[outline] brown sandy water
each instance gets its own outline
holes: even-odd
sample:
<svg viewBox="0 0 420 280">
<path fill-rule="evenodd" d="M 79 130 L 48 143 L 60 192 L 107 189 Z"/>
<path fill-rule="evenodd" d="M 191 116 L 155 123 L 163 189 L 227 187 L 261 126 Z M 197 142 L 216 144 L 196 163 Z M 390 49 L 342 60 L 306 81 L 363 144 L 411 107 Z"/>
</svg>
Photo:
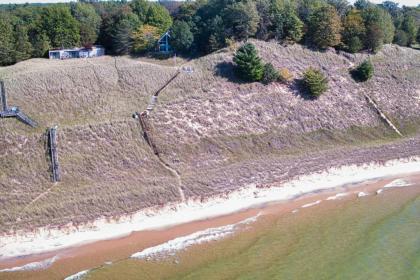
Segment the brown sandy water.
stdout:
<svg viewBox="0 0 420 280">
<path fill-rule="evenodd" d="M 134 232 L 126 237 L 102 241 L 50 253 L 8 260 L 0 262 L 0 269 L 23 265 L 31 262 L 43 260 L 52 256 L 59 255 L 59 259 L 48 268 L 40 271 L 30 271 L 6 273 L 0 273 L 0 279 L 62 279 L 77 272 L 84 270 L 103 266 L 106 262 L 110 262 L 114 263 L 126 259 L 134 253 L 141 251 L 146 248 L 158 245 L 172 239 L 212 227 L 218 227 L 237 223 L 247 218 L 252 217 L 260 213 L 265 217 L 287 215 L 292 215 L 293 209 L 300 209 L 301 206 L 321 199 L 323 202 L 312 207 L 325 208 L 331 207 L 336 203 L 357 199 L 357 193 L 362 192 L 366 192 L 373 196 L 376 191 L 396 178 L 406 179 L 411 182 L 420 182 L 420 174 L 413 174 L 393 178 L 389 178 L 369 181 L 364 183 L 340 187 L 330 191 L 308 194 L 291 201 L 274 203 L 220 217 L 183 224 L 165 229 L 159 230 Z M 409 188 L 414 193 L 418 192 L 418 188 L 414 187 L 404 187 L 399 189 L 398 188 L 385 190 L 385 192 L 406 192 Z M 323 201 L 328 197 L 341 192 L 349 193 L 349 195 L 342 197 L 338 200 L 328 201 Z M 303 210 L 312 208 L 310 207 Z"/>
</svg>

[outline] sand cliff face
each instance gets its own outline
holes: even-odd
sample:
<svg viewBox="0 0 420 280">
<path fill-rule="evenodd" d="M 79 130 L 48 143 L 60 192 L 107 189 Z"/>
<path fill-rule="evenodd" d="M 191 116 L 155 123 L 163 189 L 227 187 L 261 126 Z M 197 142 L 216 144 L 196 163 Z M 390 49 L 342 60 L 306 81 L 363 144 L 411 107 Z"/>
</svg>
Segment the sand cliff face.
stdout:
<svg viewBox="0 0 420 280">
<path fill-rule="evenodd" d="M 264 185 L 280 181 L 311 171 L 316 171 L 336 164 L 359 163 L 420 154 L 420 140 L 416 132 L 419 125 L 420 97 L 420 51 L 388 46 L 371 58 L 375 66 L 375 78 L 364 84 L 355 83 L 348 73 L 349 68 L 363 60 L 367 55 L 346 55 L 328 51 L 324 53 L 315 52 L 299 46 L 282 47 L 277 44 L 254 41 L 265 61 L 273 63 L 277 67 L 288 67 L 297 79 L 303 70 L 310 66 L 320 67 L 329 77 L 331 89 L 317 100 L 310 100 L 294 85 L 273 84 L 269 85 L 239 83 L 232 74 L 231 53 L 223 51 L 186 63 L 195 70 L 191 73 L 182 72 L 159 96 L 159 101 L 149 118 L 153 131 L 152 137 L 160 152 L 160 159 L 155 155 L 143 137 L 138 120 L 132 118 L 133 113 L 145 110 L 153 93 L 176 73 L 176 68 L 131 59 L 106 57 L 88 60 L 50 61 L 36 59 L 0 69 L 0 77 L 5 83 L 10 105 L 16 105 L 38 122 L 40 127 L 33 129 L 11 119 L 0 119 L 0 232 L 43 225 L 85 221 L 103 215 L 109 216 L 132 212 L 145 207 L 182 199 L 182 191 L 187 197 L 204 196 L 233 190 L 252 182 Z M 62 182 L 55 184 L 51 182 L 45 138 L 45 129 L 58 124 L 58 138 L 59 160 L 62 171 Z M 366 99 L 365 94 L 369 95 L 404 135 L 402 139 L 382 120 Z"/>
</svg>

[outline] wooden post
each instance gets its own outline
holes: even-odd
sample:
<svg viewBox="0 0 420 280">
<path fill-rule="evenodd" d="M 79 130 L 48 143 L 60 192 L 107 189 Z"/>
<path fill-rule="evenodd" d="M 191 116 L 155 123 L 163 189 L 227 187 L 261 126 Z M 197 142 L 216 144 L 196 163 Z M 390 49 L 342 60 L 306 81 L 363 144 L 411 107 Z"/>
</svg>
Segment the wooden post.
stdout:
<svg viewBox="0 0 420 280">
<path fill-rule="evenodd" d="M 58 160 L 57 145 L 57 126 L 54 127 L 49 129 L 48 130 L 49 146 L 51 161 L 52 173 L 53 177 L 52 175 L 53 182 L 57 182 L 61 180 L 60 171 Z"/>
<path fill-rule="evenodd" d="M 2 107 L 2 111 L 7 111 L 8 108 L 7 103 L 6 90 L 5 92 L 4 82 L 2 81 L 0 81 L 0 89 L 1 95 Z"/>
</svg>

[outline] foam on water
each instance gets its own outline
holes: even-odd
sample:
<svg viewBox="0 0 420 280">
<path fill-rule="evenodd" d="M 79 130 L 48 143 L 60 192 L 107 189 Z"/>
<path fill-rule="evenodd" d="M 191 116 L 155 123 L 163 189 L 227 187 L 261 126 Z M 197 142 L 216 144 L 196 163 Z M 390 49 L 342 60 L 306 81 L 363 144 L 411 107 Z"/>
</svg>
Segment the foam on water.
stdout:
<svg viewBox="0 0 420 280">
<path fill-rule="evenodd" d="M 347 193 L 339 193 L 333 196 L 328 197 L 326 200 L 335 200 L 340 198 L 341 197 L 347 196 L 349 194 Z"/>
<path fill-rule="evenodd" d="M 87 275 L 90 270 L 85 270 L 81 271 L 75 274 L 69 276 L 64 279 L 65 280 L 80 280 L 82 279 Z"/>
<path fill-rule="evenodd" d="M 8 268 L 0 270 L 0 272 L 9 272 L 28 271 L 32 271 L 45 269 L 52 265 L 58 258 L 58 256 L 54 256 L 54 257 L 40 261 L 36 262 L 32 262 L 24 265 L 22 266 L 17 266 L 12 268 Z"/>
<path fill-rule="evenodd" d="M 321 203 L 321 200 L 317 200 L 317 201 L 310 203 L 302 205 L 301 208 L 305 208 L 313 206 L 318 204 Z"/>
<path fill-rule="evenodd" d="M 360 197 L 368 196 L 369 194 L 365 192 L 359 192 L 357 196 Z"/>
<path fill-rule="evenodd" d="M 219 227 L 211 228 L 193 233 L 192 234 L 176 238 L 159 245 L 145 249 L 132 255 L 131 258 L 136 258 L 141 259 L 148 258 L 146 259 L 152 258 L 156 259 L 161 258 L 167 256 L 174 255 L 178 251 L 183 250 L 193 245 L 205 243 L 206 242 L 218 240 L 230 235 L 231 235 L 237 230 L 238 226 L 251 223 L 257 220 L 259 213 L 258 215 L 244 220 L 235 224 L 228 225 Z"/>
<path fill-rule="evenodd" d="M 386 188 L 390 188 L 403 187 L 412 185 L 411 183 L 406 180 L 402 179 L 397 179 L 395 180 L 394 180 L 388 184 L 383 187 Z"/>
</svg>

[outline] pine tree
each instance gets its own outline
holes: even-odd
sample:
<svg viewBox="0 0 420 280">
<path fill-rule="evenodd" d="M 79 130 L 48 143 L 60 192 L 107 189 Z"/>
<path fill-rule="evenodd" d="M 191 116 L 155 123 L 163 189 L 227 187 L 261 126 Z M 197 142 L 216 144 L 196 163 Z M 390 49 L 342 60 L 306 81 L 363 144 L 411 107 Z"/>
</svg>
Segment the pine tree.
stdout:
<svg viewBox="0 0 420 280">
<path fill-rule="evenodd" d="M 328 80 L 324 75 L 319 69 L 315 69 L 310 67 L 304 73 L 303 84 L 306 89 L 311 96 L 316 98 L 318 97 L 328 89 Z"/>
<path fill-rule="evenodd" d="M 189 26 L 186 22 L 182 21 L 175 21 L 172 28 L 171 33 L 171 44 L 175 49 L 176 50 L 180 52 L 186 51 L 191 47 L 194 38 Z"/>
<path fill-rule="evenodd" d="M 374 73 L 374 69 L 373 65 L 370 60 L 366 60 L 360 64 L 352 73 L 353 77 L 358 81 L 366 81 L 372 78 L 372 77 Z"/>
<path fill-rule="evenodd" d="M 255 81 L 259 81 L 262 79 L 264 71 L 264 67 L 261 59 L 258 55 L 257 51 L 254 45 L 249 42 L 238 49 L 233 60 L 236 64 L 236 70 L 240 78 L 244 80 L 253 82 Z"/>
<path fill-rule="evenodd" d="M 119 55 L 124 55 L 130 53 L 132 49 L 133 40 L 132 39 L 132 26 L 128 20 L 121 20 L 117 25 L 114 33 L 112 36 L 113 47 L 112 47 L 115 53 Z"/>
</svg>

